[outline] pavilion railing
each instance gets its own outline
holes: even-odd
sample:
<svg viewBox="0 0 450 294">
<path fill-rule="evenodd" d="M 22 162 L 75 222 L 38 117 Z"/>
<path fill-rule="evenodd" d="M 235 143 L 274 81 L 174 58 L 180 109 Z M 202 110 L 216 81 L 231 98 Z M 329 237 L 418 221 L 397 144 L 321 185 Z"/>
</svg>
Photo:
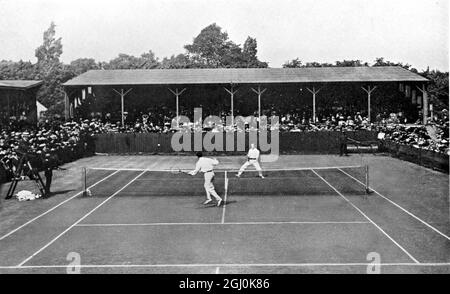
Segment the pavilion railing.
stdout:
<svg viewBox="0 0 450 294">
<path fill-rule="evenodd" d="M 148 133 L 112 133 L 108 134 L 100 134 L 96 136 L 96 153 L 127 154 L 150 153 L 178 153 L 173 150 L 171 143 L 172 134 Z M 279 152 L 282 154 L 338 154 L 341 133 L 332 131 L 319 131 L 317 132 L 301 132 L 297 133 L 287 132 L 279 132 Z M 377 140 L 377 133 L 372 131 L 355 131 L 346 133 L 348 137 L 360 141 L 373 141 Z M 245 154 L 249 146 L 249 137 L 246 132 L 245 145 L 242 151 L 212 151 L 216 154 Z M 190 133 L 191 137 L 191 146 L 190 151 L 179 152 L 181 153 L 188 153 L 194 151 L 194 135 Z M 234 133 L 234 148 L 231 150 L 237 150 L 237 133 Z M 224 145 L 227 140 L 226 133 L 222 133 Z M 270 146 L 270 133 L 267 135 Z M 202 151 L 208 151 L 204 147 Z M 264 151 L 261 153 L 270 153 Z"/>
<path fill-rule="evenodd" d="M 392 156 L 418 164 L 424 166 L 449 173 L 449 155 L 444 153 L 423 149 L 389 140 L 381 140 L 380 150 L 382 151 L 389 152 Z"/>
</svg>

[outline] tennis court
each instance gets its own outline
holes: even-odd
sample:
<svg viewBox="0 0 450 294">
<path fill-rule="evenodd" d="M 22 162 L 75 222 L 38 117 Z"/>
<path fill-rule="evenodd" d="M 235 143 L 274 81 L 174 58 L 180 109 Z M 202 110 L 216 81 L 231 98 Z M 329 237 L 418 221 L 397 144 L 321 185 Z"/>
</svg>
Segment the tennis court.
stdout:
<svg viewBox="0 0 450 294">
<path fill-rule="evenodd" d="M 189 156 L 99 156 L 80 160 L 68 166 L 72 173 L 56 178 L 55 187 L 66 192 L 48 199 L 21 203 L 21 214 L 12 216 L 9 222 L 2 221 L 0 233 L 0 273 L 65 273 L 73 267 L 72 256 L 79 254 L 82 273 L 366 273 L 375 263 L 380 266 L 381 273 L 450 273 L 450 239 L 448 185 L 448 175 L 385 156 L 367 155 L 363 165 L 359 156 L 341 157 L 329 155 L 281 156 L 278 162 L 264 165 L 266 179 L 260 179 L 252 169 L 239 178 L 235 178 L 236 170 L 242 162 L 241 157 L 219 157 L 220 165 L 214 181 L 217 192 L 226 199 L 223 206 L 203 205 L 204 196 L 202 175 L 192 176 L 171 173 L 170 167 L 176 165 L 184 169 L 192 168 L 196 158 Z M 92 197 L 82 197 L 83 184 L 91 191 Z M 13 210 L 10 206 L 19 205 L 6 203 L 3 215 Z M 73 187 L 67 187 L 68 177 L 72 179 Z M 371 193 L 367 194 L 367 184 Z"/>
</svg>

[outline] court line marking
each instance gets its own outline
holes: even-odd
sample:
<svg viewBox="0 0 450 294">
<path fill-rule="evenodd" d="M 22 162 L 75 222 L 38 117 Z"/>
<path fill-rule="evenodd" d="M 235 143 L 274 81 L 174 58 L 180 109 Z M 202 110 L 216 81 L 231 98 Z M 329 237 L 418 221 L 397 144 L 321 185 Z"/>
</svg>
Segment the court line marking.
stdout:
<svg viewBox="0 0 450 294">
<path fill-rule="evenodd" d="M 23 266 L 23 265 L 48 247 L 74 227 L 79 223 L 86 218 L 95 211 L 112 198 L 118 194 L 132 183 L 143 174 L 147 171 L 145 170 L 144 170 L 137 176 L 130 181 L 105 200 L 98 205 L 83 216 L 74 223 L 53 239 L 45 245 L 30 256 L 23 261 L 18 265 L 19 267 Z"/>
<path fill-rule="evenodd" d="M 228 184 L 227 172 L 225 172 L 224 179 L 224 195 L 223 208 L 221 222 L 223 225 L 225 221 L 226 201 L 227 202 Z"/>
<path fill-rule="evenodd" d="M 127 226 L 185 226 L 218 225 L 272 225 L 295 224 L 370 224 L 369 221 L 319 221 L 316 222 L 312 221 L 299 222 L 293 221 L 288 221 L 284 222 L 282 221 L 280 222 L 228 222 L 224 223 L 220 222 L 203 222 L 169 223 L 128 223 L 116 224 L 112 223 L 102 224 L 94 224 L 80 223 L 75 226 L 80 227 L 104 227 Z"/>
<path fill-rule="evenodd" d="M 450 240 L 450 237 L 440 231 L 436 228 L 426 222 L 412 213 L 407 210 L 398 204 L 387 197 L 376 191 L 376 190 L 369 186 L 369 190 L 373 191 L 381 197 L 389 202 L 406 213 L 422 223 L 442 236 L 449 240 Z M 356 178 L 344 171 L 339 168 L 340 171 L 356 181 L 357 182 L 365 186 L 365 184 Z"/>
<path fill-rule="evenodd" d="M 351 166 L 337 166 L 315 167 L 302 167 L 298 168 L 292 167 L 281 168 L 263 169 L 263 172 L 268 171 L 309 171 L 313 169 L 316 170 L 338 169 L 341 168 L 361 168 L 364 166 L 360 165 L 355 165 Z M 117 168 L 99 167 L 90 167 L 87 169 L 98 170 L 117 170 Z M 213 171 L 218 172 L 238 172 L 239 169 L 216 169 Z M 120 168 L 120 170 L 125 171 L 141 171 L 145 169 L 141 168 Z M 168 169 L 150 169 L 147 171 L 152 172 L 169 172 L 172 170 Z M 248 172 L 252 171 L 256 173 L 256 170 L 249 170 Z M 188 168 L 184 169 L 187 170 Z"/>
<path fill-rule="evenodd" d="M 58 204 L 50 209 L 39 215 L 28 221 L 22 225 L 13 230 L 1 237 L 0 236 L 0 241 L 6 238 L 19 230 L 32 223 L 43 216 L 44 216 L 57 208 L 83 193 L 83 191 L 80 191 L 74 195 Z M 121 170 L 117 170 L 114 172 L 107 176 L 88 187 L 89 189 L 104 181 L 110 177 L 118 173 Z"/>
<path fill-rule="evenodd" d="M 360 209 L 354 204 L 350 201 L 341 193 L 333 186 L 321 176 L 314 170 L 311 170 L 320 178 L 343 198 L 353 207 L 359 212 L 369 221 L 377 228 L 387 237 L 405 253 L 416 263 L 420 263 L 417 259 L 413 257 L 410 253 L 397 242 L 388 234 L 372 220 Z"/>
<path fill-rule="evenodd" d="M 318 267 L 329 266 L 333 267 L 348 266 L 401 266 L 424 267 L 429 267 L 450 266 L 450 262 L 436 263 L 405 263 L 398 262 L 400 263 L 278 263 L 280 264 L 272 263 L 239 264 L 239 263 L 234 264 L 230 263 L 220 264 L 147 264 L 120 264 L 98 265 L 81 264 L 76 267 L 83 268 L 151 268 L 174 267 L 247 267 Z M 25 265 L 23 266 L 0 266 L 0 269 L 17 269 L 62 268 L 70 267 L 72 265 Z"/>
</svg>

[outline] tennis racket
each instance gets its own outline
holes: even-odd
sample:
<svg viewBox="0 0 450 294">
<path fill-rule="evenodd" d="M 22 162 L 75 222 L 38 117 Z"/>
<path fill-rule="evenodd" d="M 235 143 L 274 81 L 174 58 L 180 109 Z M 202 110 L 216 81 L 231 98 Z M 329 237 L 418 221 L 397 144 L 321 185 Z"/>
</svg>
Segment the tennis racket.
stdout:
<svg viewBox="0 0 450 294">
<path fill-rule="evenodd" d="M 171 167 L 170 170 L 172 174 L 180 174 L 182 173 L 190 175 L 189 172 L 181 170 L 179 167 Z"/>
</svg>

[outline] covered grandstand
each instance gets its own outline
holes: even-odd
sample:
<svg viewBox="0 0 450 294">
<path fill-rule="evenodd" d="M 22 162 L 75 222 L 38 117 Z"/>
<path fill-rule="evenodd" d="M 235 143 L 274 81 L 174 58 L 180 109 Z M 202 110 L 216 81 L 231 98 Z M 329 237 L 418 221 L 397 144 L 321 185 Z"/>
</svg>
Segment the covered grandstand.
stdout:
<svg viewBox="0 0 450 294">
<path fill-rule="evenodd" d="M 235 116 L 241 100 L 241 108 L 246 108 L 260 116 L 265 103 L 270 100 L 274 103 L 289 96 L 311 106 L 312 120 L 316 122 L 318 109 L 324 97 L 333 89 L 346 89 L 346 95 L 352 96 L 345 102 L 350 109 L 352 104 L 364 105 L 369 121 L 373 120 L 373 112 L 371 108 L 380 90 L 388 91 L 408 101 L 416 109 L 422 113 L 422 122 L 427 121 L 429 107 L 427 89 L 427 79 L 401 67 L 388 66 L 384 67 L 332 67 L 310 68 L 228 68 L 206 69 L 165 69 L 143 70 L 91 70 L 63 84 L 66 92 L 65 107 L 65 116 L 67 120 L 74 117 L 76 109 L 80 107 L 88 97 L 92 98 L 90 102 L 96 110 L 102 110 L 108 103 L 113 105 L 121 112 L 121 124 L 125 124 L 126 113 L 140 108 L 147 103 L 156 104 L 170 102 L 177 117 L 180 113 L 180 100 L 191 100 L 191 105 L 200 106 L 212 104 L 211 109 L 226 108 L 231 116 Z M 378 99 L 378 105 L 384 105 L 385 101 Z M 339 96 L 330 98 L 339 101 Z"/>
<path fill-rule="evenodd" d="M 36 102 L 36 95 L 39 88 L 43 83 L 43 81 L 33 80 L 0 80 L 0 119 L 2 123 L 8 123 L 12 117 L 17 120 L 20 119 L 29 124 L 37 124 L 38 116 Z"/>
</svg>

